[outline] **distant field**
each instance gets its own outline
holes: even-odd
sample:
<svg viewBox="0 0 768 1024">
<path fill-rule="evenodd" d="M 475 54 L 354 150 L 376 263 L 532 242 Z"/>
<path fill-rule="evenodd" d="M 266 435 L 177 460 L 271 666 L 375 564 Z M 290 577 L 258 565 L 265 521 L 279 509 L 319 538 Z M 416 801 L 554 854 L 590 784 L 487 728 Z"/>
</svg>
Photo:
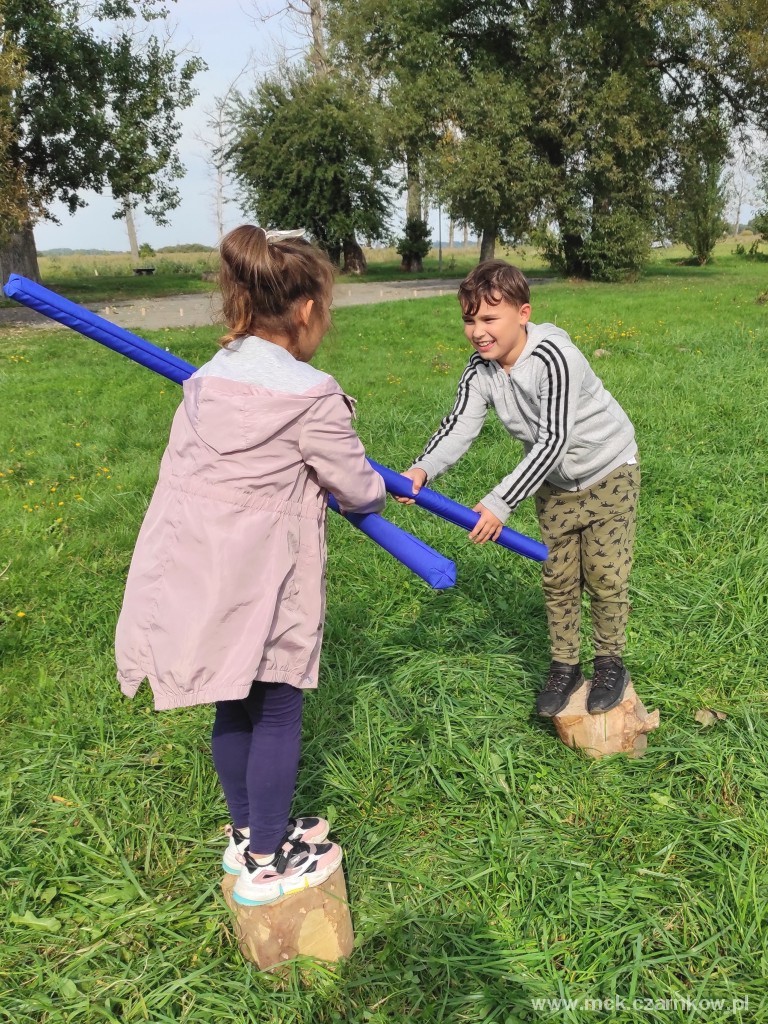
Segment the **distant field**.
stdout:
<svg viewBox="0 0 768 1024">
<path fill-rule="evenodd" d="M 419 510 L 389 503 L 386 515 L 457 561 L 458 586 L 435 593 L 337 516 L 330 517 L 328 612 L 320 689 L 308 697 L 296 811 L 326 815 L 343 847 L 357 944 L 350 960 L 333 971 L 314 965 L 279 978 L 254 972 L 240 957 L 218 887 L 226 812 L 209 757 L 210 707 L 156 714 L 145 688 L 132 703 L 118 693 L 111 646 L 127 568 L 180 392 L 175 385 L 66 330 L 0 330 L 0 649 L 0 809 L 0 1020 L 13 1024 L 581 1024 L 764 1024 L 768 1019 L 768 655 L 768 532 L 767 265 L 730 256 L 726 244 L 710 268 L 680 267 L 677 251 L 662 251 L 639 284 L 614 286 L 559 281 L 534 289 L 534 318 L 566 327 L 637 425 L 643 476 L 628 660 L 639 695 L 662 715 L 644 758 L 594 761 L 563 746 L 532 706 L 549 658 L 538 566 L 494 546 L 472 547 L 463 532 Z M 358 428 L 371 456 L 398 468 L 408 465 L 449 407 L 468 351 L 453 297 L 340 309 L 315 362 L 358 398 Z M 520 452 L 491 417 L 471 451 L 436 487 L 471 506 L 514 464 Z M 217 330 L 156 331 L 151 340 L 195 364 L 211 356 Z M 509 524 L 536 536 L 533 503 L 526 501 Z M 726 716 L 704 729 L 694 715 L 709 707 Z"/>
<path fill-rule="evenodd" d="M 84 255 L 42 256 L 39 261 L 43 283 L 74 301 L 85 303 L 158 297 L 213 291 L 216 282 L 209 279 L 218 269 L 218 253 L 162 254 L 142 261 L 142 265 L 155 267 L 153 276 L 135 276 L 130 254 Z M 450 248 L 444 246 L 441 259 L 436 247 L 425 259 L 423 272 L 408 279 L 456 278 L 465 276 L 479 260 L 479 246 Z M 367 249 L 368 272 L 361 277 L 343 277 L 345 284 L 353 285 L 361 282 L 403 280 L 405 276 L 400 267 L 400 258 L 394 249 Z M 496 255 L 518 265 L 528 276 L 552 276 L 552 272 L 536 250 L 531 248 L 510 250 L 498 245 Z M 652 274 L 686 260 L 689 254 L 682 245 L 667 249 L 653 250 L 646 273 Z M 737 241 L 729 238 L 716 248 L 716 261 L 729 257 Z M 737 239 L 748 248 L 755 236 L 744 234 Z M 7 305 L 7 300 L 0 300 L 0 305 Z"/>
</svg>

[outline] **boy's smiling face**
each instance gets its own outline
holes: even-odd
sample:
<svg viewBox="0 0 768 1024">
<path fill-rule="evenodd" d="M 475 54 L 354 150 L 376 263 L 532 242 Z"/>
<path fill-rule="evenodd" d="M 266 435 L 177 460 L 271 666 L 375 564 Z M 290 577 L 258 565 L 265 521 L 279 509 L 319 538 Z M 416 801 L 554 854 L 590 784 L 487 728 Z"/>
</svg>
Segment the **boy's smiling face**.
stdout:
<svg viewBox="0 0 768 1024">
<path fill-rule="evenodd" d="M 531 307 L 528 303 L 517 307 L 499 295 L 500 300 L 496 303 L 482 299 L 476 312 L 472 315 L 465 313 L 463 317 L 465 335 L 478 353 L 484 359 L 497 361 L 506 372 L 513 366 L 523 349 L 527 340 L 526 327 L 531 315 Z"/>
</svg>

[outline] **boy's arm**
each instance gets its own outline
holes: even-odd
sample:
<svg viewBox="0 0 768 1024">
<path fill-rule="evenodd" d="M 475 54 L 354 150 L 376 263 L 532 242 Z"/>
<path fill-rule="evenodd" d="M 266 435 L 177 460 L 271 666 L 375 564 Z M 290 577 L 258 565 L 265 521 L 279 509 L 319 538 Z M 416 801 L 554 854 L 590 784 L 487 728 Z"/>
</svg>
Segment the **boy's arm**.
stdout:
<svg viewBox="0 0 768 1024">
<path fill-rule="evenodd" d="M 427 480 L 431 480 L 443 473 L 458 461 L 479 434 L 487 413 L 488 404 L 478 385 L 478 364 L 482 364 L 481 357 L 473 355 L 459 381 L 454 405 L 450 413 L 445 417 L 419 457 L 409 469 L 421 469 L 427 475 Z"/>
<path fill-rule="evenodd" d="M 583 356 L 576 350 L 564 352 L 550 340 L 543 340 L 530 356 L 538 361 L 539 379 L 539 416 L 536 442 L 528 453 L 510 474 L 503 479 L 491 492 L 481 499 L 481 503 L 503 523 L 518 504 L 536 491 L 565 455 L 569 435 L 576 419 L 576 407 L 587 364 Z"/>
</svg>

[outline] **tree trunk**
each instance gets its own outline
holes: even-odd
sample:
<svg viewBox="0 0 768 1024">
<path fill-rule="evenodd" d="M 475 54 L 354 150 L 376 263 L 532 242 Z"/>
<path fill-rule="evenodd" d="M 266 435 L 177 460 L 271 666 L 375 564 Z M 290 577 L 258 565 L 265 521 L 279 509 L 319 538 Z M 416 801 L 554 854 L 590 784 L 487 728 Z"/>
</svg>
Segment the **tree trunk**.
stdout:
<svg viewBox="0 0 768 1024">
<path fill-rule="evenodd" d="M 354 235 L 354 234 L 345 238 L 343 242 L 343 253 L 344 261 L 342 273 L 358 275 L 364 274 L 367 269 L 367 262 L 364 254 Z"/>
<path fill-rule="evenodd" d="M 616 753 L 623 753 L 632 758 L 643 756 L 647 746 L 647 734 L 659 726 L 660 717 L 658 709 L 649 713 L 639 698 L 630 682 L 619 705 L 604 713 L 591 715 L 586 711 L 586 701 L 591 683 L 590 680 L 572 696 L 564 709 L 552 719 L 560 739 L 569 747 L 583 749 L 588 756 L 597 758 Z"/>
<path fill-rule="evenodd" d="M 480 252 L 480 262 L 494 258 L 497 231 L 497 227 L 495 223 L 489 223 L 483 226 L 482 232 Z"/>
<path fill-rule="evenodd" d="M 411 254 L 403 256 L 401 263 L 400 269 L 405 272 L 410 273 L 419 273 L 423 272 L 423 260 L 421 256 Z"/>
<path fill-rule="evenodd" d="M 139 250 L 135 222 L 133 214 L 133 207 L 127 198 L 123 204 L 123 213 L 125 220 L 128 234 L 131 257 L 135 263 L 139 263 Z"/>
<path fill-rule="evenodd" d="M 418 159 L 415 153 L 407 153 L 406 158 L 406 177 L 407 185 L 406 220 L 421 219 L 422 214 L 421 207 L 421 184 L 419 176 Z"/>
<path fill-rule="evenodd" d="M 308 0 L 310 19 L 312 42 L 309 59 L 316 75 L 325 75 L 328 70 L 328 63 L 324 30 L 324 13 L 322 0 Z"/>
<path fill-rule="evenodd" d="M 469 228 L 467 223 L 464 223 L 463 228 L 463 247 L 466 249 L 469 243 Z"/>
<path fill-rule="evenodd" d="M 454 247 L 455 225 L 453 218 L 449 220 L 448 247 L 451 251 Z"/>
<path fill-rule="evenodd" d="M 583 238 L 580 234 L 564 231 L 562 235 L 562 243 L 565 274 L 570 277 L 585 278 L 590 278 L 590 269 L 583 257 Z"/>
<path fill-rule="evenodd" d="M 33 229 L 31 221 L 27 221 L 20 229 L 9 236 L 7 240 L 0 248 L 0 283 L 4 283 L 12 273 L 19 274 L 36 282 L 40 283 L 40 275 Z"/>
</svg>

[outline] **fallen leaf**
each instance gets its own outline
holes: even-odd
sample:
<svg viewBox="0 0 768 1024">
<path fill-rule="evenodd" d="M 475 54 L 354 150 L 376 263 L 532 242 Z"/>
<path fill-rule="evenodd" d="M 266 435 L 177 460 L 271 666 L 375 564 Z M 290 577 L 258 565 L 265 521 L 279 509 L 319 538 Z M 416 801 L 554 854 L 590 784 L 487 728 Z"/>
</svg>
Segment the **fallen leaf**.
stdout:
<svg viewBox="0 0 768 1024">
<path fill-rule="evenodd" d="M 707 708 L 697 710 L 693 718 L 704 728 L 710 727 L 718 721 L 727 719 L 727 715 L 722 712 Z"/>
<path fill-rule="evenodd" d="M 669 809 L 677 809 L 677 805 L 669 795 L 660 793 L 650 792 L 649 795 L 655 802 Z"/>
<path fill-rule="evenodd" d="M 50 800 L 68 807 L 75 806 L 74 802 L 67 799 L 61 796 L 55 795 L 50 795 Z"/>
<path fill-rule="evenodd" d="M 56 917 L 38 918 L 32 912 L 28 910 L 24 915 L 10 914 L 10 920 L 12 924 L 52 932 L 58 932 L 61 927 L 61 923 Z"/>
</svg>

